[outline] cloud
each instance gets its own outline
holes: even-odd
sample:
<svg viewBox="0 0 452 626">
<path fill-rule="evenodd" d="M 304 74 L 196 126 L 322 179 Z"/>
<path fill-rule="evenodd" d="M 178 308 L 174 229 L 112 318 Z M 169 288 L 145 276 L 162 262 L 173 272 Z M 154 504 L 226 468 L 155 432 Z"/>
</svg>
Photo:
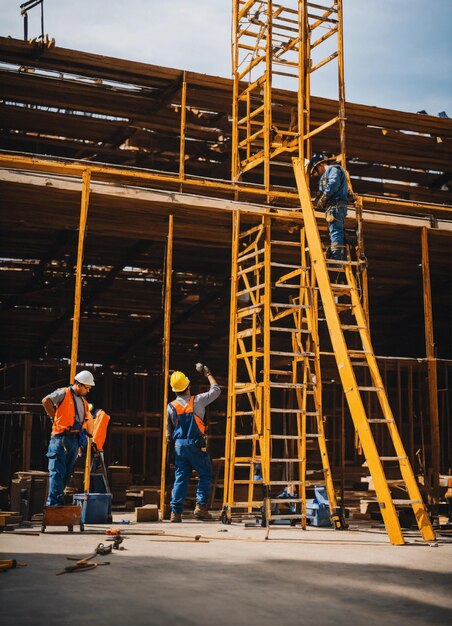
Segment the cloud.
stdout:
<svg viewBox="0 0 452 626">
<path fill-rule="evenodd" d="M 452 40 L 451 36 L 452 2 L 448 0 L 349 0 L 344 3 L 344 36 L 346 91 L 348 100 L 377 106 L 414 111 L 425 108 L 434 114 L 445 109 L 452 115 Z M 231 0 L 45 0 L 45 30 L 61 46 L 121 58 L 227 77 L 231 76 Z M 1 23 L 0 34 L 23 38 L 23 28 L 18 1 L 0 0 Z M 335 69 L 332 64 L 313 77 L 313 94 L 334 98 L 337 94 Z M 30 35 L 39 35 L 39 8 L 30 11 Z"/>
</svg>

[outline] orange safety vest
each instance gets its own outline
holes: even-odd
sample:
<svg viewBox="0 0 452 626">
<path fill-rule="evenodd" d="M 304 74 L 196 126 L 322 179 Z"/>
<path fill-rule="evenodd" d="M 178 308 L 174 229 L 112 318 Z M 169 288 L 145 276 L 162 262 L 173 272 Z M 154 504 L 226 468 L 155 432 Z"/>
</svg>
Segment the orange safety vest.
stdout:
<svg viewBox="0 0 452 626">
<path fill-rule="evenodd" d="M 70 388 L 66 388 L 65 396 L 63 400 L 56 409 L 55 416 L 53 421 L 52 436 L 63 433 L 66 431 L 72 431 L 75 423 L 76 415 L 74 400 Z M 93 419 L 90 413 L 88 404 L 84 397 L 82 398 L 85 410 L 84 419 L 82 426 L 86 428 L 88 432 L 92 432 L 92 421 Z"/>
<path fill-rule="evenodd" d="M 110 416 L 106 412 L 101 409 L 99 409 L 94 422 L 93 439 L 93 443 L 95 443 L 98 451 L 100 452 L 103 451 L 103 447 L 106 439 L 107 431 L 108 424 L 110 420 Z"/>
<path fill-rule="evenodd" d="M 194 396 L 191 396 L 186 406 L 184 406 L 175 400 L 170 403 L 174 411 L 172 420 L 174 428 L 173 433 L 173 439 L 197 439 L 205 434 L 206 426 L 203 420 L 194 413 Z"/>
</svg>

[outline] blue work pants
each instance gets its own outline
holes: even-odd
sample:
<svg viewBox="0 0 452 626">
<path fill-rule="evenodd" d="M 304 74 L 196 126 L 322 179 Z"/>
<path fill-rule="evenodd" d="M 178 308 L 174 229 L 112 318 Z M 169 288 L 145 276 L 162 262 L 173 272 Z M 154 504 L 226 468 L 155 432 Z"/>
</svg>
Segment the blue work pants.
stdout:
<svg viewBox="0 0 452 626">
<path fill-rule="evenodd" d="M 63 496 L 64 490 L 70 478 L 77 458 L 79 445 L 78 436 L 70 435 L 52 437 L 49 444 L 47 455 L 48 459 L 49 481 L 49 491 L 46 505 L 60 505 L 64 504 Z"/>
<path fill-rule="evenodd" d="M 331 215 L 334 219 L 328 222 L 329 235 L 331 244 L 330 246 L 331 258 L 337 260 L 346 260 L 345 245 L 345 231 L 344 224 L 347 213 L 347 204 L 344 202 L 338 202 L 338 204 L 327 208 L 326 213 Z"/>
<path fill-rule="evenodd" d="M 171 511 L 178 513 L 182 513 L 183 509 L 183 504 L 186 497 L 189 482 L 193 468 L 197 472 L 199 479 L 196 497 L 197 504 L 202 505 L 207 505 L 209 500 L 212 475 L 212 468 L 210 459 L 208 453 L 202 451 L 200 447 L 193 443 L 181 443 L 178 439 L 175 442 L 175 480 L 172 492 L 171 503 Z"/>
</svg>

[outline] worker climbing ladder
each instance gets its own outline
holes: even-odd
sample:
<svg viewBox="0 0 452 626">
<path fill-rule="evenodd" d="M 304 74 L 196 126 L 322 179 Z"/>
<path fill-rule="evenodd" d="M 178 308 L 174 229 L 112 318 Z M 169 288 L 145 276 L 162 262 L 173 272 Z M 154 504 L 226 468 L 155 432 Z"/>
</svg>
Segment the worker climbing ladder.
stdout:
<svg viewBox="0 0 452 626">
<path fill-rule="evenodd" d="M 337 365 L 348 406 L 372 477 L 381 513 L 391 542 L 397 545 L 404 543 L 396 507 L 411 507 L 417 524 L 424 540 L 434 540 L 435 536 L 429 517 L 391 410 L 371 343 L 367 317 L 364 311 L 356 283 L 353 269 L 358 264 L 349 257 L 344 261 L 336 261 L 325 258 L 302 162 L 294 158 L 294 169 L 299 193 L 311 263 L 314 269 Z M 383 457 L 377 449 L 372 428 L 386 428 L 393 448 L 393 454 Z M 391 482 L 386 477 L 385 464 L 394 464 L 401 474 L 392 482 L 407 495 L 403 498 L 393 498 L 390 489 Z M 381 414 L 377 418 L 367 414 L 362 396 L 367 393 L 376 394 Z M 358 384 L 366 371 L 371 385 Z M 351 347 L 351 336 L 358 338 L 361 345 Z"/>
<path fill-rule="evenodd" d="M 317 293 L 311 285 L 312 273 L 307 263 L 304 230 L 279 223 L 277 218 L 267 214 L 256 224 L 240 226 L 241 215 L 237 211 L 234 216 L 233 241 L 229 390 L 223 521 L 231 521 L 233 511 L 244 513 L 260 512 L 264 525 L 283 520 L 306 527 L 306 505 L 307 489 L 325 485 L 335 528 L 344 527 L 338 511 L 327 452 L 321 405 L 321 382 L 315 309 Z"/>
</svg>

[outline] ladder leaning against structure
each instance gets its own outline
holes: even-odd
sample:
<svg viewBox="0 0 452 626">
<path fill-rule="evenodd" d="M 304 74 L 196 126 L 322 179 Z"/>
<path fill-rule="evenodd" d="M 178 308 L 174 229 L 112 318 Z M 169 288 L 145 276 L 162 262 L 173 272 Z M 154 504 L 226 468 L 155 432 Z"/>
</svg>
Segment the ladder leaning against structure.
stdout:
<svg viewBox="0 0 452 626">
<path fill-rule="evenodd" d="M 360 298 L 353 270 L 357 263 L 352 261 L 349 254 L 345 261 L 326 260 L 323 250 L 319 232 L 305 176 L 304 165 L 299 159 L 292 159 L 298 188 L 311 261 L 316 277 L 337 365 L 348 406 L 372 477 L 381 513 L 391 542 L 400 546 L 404 542 L 396 507 L 411 507 L 423 539 L 429 541 L 436 538 L 423 500 L 391 410 L 372 346 L 367 319 Z M 386 428 L 394 450 L 392 456 L 380 456 L 371 427 Z M 367 414 L 362 397 L 363 393 L 371 393 L 376 395 L 380 409 L 379 417 L 372 417 Z M 391 462 L 399 469 L 400 477 L 392 481 L 388 481 L 383 465 Z M 393 498 L 390 489 L 391 482 L 408 495 L 404 499 Z M 360 385 L 357 380 L 367 371 L 372 385 Z M 350 347 L 349 335 L 359 337 L 360 349 Z M 342 280 L 330 280 L 332 275 L 341 276 Z M 341 321 L 346 314 L 353 320 Z"/>
</svg>

